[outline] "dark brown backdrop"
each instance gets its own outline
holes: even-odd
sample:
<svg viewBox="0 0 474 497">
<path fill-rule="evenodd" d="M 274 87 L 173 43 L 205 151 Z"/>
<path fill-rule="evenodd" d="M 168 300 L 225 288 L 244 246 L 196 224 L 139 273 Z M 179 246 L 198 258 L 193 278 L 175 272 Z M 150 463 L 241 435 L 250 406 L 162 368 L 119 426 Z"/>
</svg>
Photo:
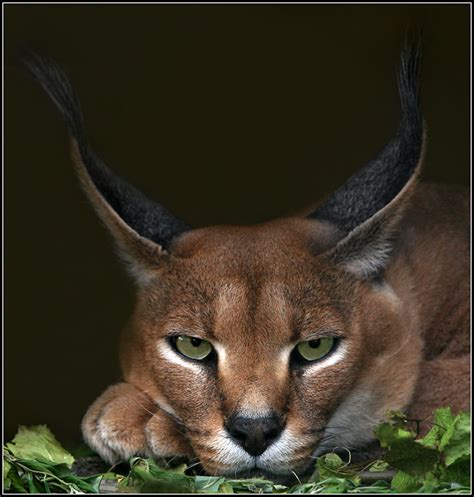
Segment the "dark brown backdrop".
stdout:
<svg viewBox="0 0 474 497">
<path fill-rule="evenodd" d="M 398 115 L 395 73 L 400 43 L 406 28 L 424 27 L 423 105 L 429 132 L 425 177 L 469 185 L 469 5 L 410 6 L 320 5 L 6 5 L 5 10 L 6 45 L 5 252 L 5 392 L 6 439 L 11 438 L 19 424 L 47 423 L 62 440 L 73 443 L 79 440 L 79 423 L 89 403 L 109 384 L 119 379 L 116 338 L 133 305 L 133 288 L 112 252 L 110 240 L 80 192 L 68 157 L 66 133 L 55 109 L 42 92 L 10 62 L 17 48 L 26 44 L 50 53 L 67 68 L 80 95 L 97 151 L 112 167 L 194 225 L 259 222 L 304 206 L 335 188 L 384 144 L 396 127 Z"/>
</svg>

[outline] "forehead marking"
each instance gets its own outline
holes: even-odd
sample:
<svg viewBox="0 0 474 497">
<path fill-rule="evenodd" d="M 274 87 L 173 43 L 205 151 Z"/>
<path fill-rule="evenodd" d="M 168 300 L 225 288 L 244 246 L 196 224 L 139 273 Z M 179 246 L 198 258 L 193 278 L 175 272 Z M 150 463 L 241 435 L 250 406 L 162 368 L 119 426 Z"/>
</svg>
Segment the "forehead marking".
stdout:
<svg viewBox="0 0 474 497">
<path fill-rule="evenodd" d="M 265 417 L 271 413 L 271 403 L 266 396 L 260 385 L 255 384 L 247 390 L 240 405 L 239 413 L 249 418 Z M 288 345 L 282 349 L 272 362 L 267 369 L 268 378 L 274 385 L 276 379 L 279 385 L 288 375 L 289 371 L 289 357 L 294 345 Z"/>
<path fill-rule="evenodd" d="M 289 356 L 294 345 L 282 345 L 282 333 L 288 335 L 287 304 L 283 290 L 277 282 L 267 282 L 257 285 L 253 282 L 247 285 L 241 282 L 225 284 L 216 301 L 216 313 L 219 317 L 217 322 L 223 332 L 235 331 L 232 336 L 226 335 L 233 340 L 226 344 L 213 344 L 218 354 L 220 372 L 232 381 L 238 376 L 239 368 L 245 368 L 245 374 L 241 378 L 242 383 L 238 410 L 241 415 L 254 418 L 268 415 L 272 410 L 271 399 L 272 395 L 269 390 L 269 383 L 281 384 L 289 375 Z M 259 380 L 249 382 L 245 379 L 259 377 Z M 243 327 L 249 327 L 248 331 Z M 253 334 L 258 333 L 258 337 Z"/>
<path fill-rule="evenodd" d="M 216 314 L 218 318 L 226 318 L 231 311 L 235 311 L 235 308 L 245 304 L 245 297 L 246 291 L 245 286 L 241 283 L 233 281 L 229 281 L 222 284 L 219 288 L 219 292 L 215 302 Z"/>
</svg>

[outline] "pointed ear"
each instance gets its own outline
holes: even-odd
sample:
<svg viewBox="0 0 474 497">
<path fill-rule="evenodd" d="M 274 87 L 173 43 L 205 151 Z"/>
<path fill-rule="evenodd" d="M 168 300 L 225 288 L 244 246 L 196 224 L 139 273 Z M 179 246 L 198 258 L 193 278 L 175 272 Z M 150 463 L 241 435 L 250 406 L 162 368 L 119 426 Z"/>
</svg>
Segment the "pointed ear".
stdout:
<svg viewBox="0 0 474 497">
<path fill-rule="evenodd" d="M 190 229 L 185 223 L 175 217 L 161 205 L 149 199 L 133 186 L 114 174 L 95 154 L 88 141 L 78 98 L 74 92 L 66 75 L 54 60 L 37 54 L 31 51 L 24 51 L 20 57 L 20 62 L 47 93 L 61 113 L 70 134 L 72 155 L 77 172 L 84 190 L 95 209 L 117 243 L 121 255 L 128 264 L 133 275 L 140 281 L 146 280 L 150 270 L 158 265 L 166 255 L 173 239 Z"/>
<path fill-rule="evenodd" d="M 401 105 L 401 117 L 398 131 L 377 157 L 356 173 L 318 208 L 307 217 L 329 223 L 339 230 L 341 237 L 336 246 L 324 254 L 330 261 L 361 277 L 374 277 L 384 268 L 389 259 L 394 239 L 397 233 L 400 219 L 409 203 L 422 162 L 424 143 L 424 126 L 419 103 L 418 78 L 420 59 L 420 41 L 413 46 L 406 43 L 401 55 L 401 62 L 398 75 L 398 82 Z"/>
</svg>

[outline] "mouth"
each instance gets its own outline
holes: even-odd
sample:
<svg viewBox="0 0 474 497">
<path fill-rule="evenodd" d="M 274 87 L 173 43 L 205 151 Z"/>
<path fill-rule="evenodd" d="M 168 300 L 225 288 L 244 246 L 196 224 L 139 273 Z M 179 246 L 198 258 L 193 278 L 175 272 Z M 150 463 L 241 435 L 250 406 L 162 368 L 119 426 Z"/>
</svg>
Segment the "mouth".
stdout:
<svg viewBox="0 0 474 497">
<path fill-rule="evenodd" d="M 230 438 L 223 429 L 214 436 L 205 438 L 207 451 L 200 453 L 200 449 L 196 453 L 196 457 L 201 460 L 202 467 L 207 474 L 216 476 L 220 475 L 232 479 L 258 478 L 268 480 L 278 484 L 283 484 L 287 486 L 299 483 L 314 472 L 314 465 L 315 461 L 312 455 L 314 440 L 308 437 L 300 438 L 286 429 L 278 440 L 262 453 L 258 455 L 252 455 L 239 444 Z"/>
</svg>

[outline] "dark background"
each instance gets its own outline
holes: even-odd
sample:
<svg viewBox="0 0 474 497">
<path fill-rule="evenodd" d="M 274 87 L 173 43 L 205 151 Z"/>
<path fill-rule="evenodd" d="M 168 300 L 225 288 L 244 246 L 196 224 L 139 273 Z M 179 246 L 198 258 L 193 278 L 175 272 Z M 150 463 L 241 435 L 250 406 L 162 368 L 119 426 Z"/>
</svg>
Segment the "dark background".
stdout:
<svg viewBox="0 0 474 497">
<path fill-rule="evenodd" d="M 19 424 L 46 423 L 66 445 L 80 441 L 79 423 L 87 407 L 106 386 L 118 380 L 117 336 L 133 306 L 133 286 L 114 255 L 110 239 L 80 191 L 68 156 L 67 135 L 58 114 L 43 92 L 11 62 L 17 48 L 27 45 L 51 54 L 66 68 L 79 94 L 98 154 L 118 172 L 196 227 L 220 223 L 245 224 L 267 220 L 311 203 L 340 185 L 348 176 L 379 150 L 397 126 L 398 106 L 395 73 L 401 41 L 407 29 L 424 28 L 423 107 L 428 130 L 425 178 L 469 185 L 469 5 L 331 5 L 5 5 L 5 270 L 5 438 L 13 437 Z"/>
</svg>

